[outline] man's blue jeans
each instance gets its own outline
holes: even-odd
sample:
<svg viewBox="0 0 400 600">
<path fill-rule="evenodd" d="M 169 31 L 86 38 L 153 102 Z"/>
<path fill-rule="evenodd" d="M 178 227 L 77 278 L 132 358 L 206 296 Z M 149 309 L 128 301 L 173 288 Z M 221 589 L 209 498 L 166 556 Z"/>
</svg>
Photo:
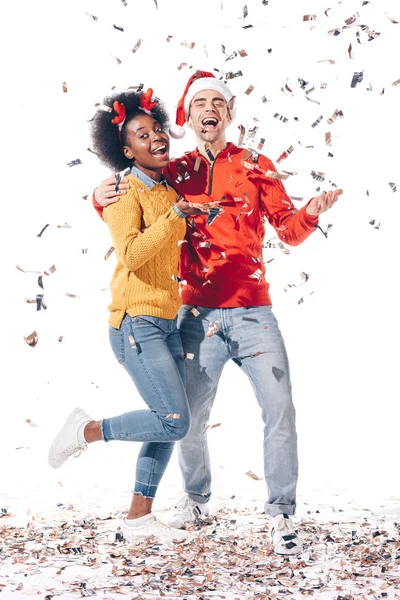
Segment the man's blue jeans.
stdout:
<svg viewBox="0 0 400 600">
<path fill-rule="evenodd" d="M 200 503 L 208 502 L 211 494 L 211 474 L 206 427 L 214 401 L 220 376 L 225 365 L 231 359 L 247 374 L 261 408 L 264 425 L 264 472 L 269 494 L 268 500 L 265 504 L 265 512 L 272 516 L 282 513 L 294 514 L 296 503 L 296 488 L 298 473 L 297 440 L 295 425 L 295 410 L 292 402 L 289 366 L 283 339 L 276 319 L 270 306 L 263 306 L 231 308 L 216 308 L 194 307 L 201 313 L 197 317 L 190 311 L 194 306 L 183 305 L 178 313 L 178 325 L 185 353 L 194 353 L 194 359 L 186 362 L 186 389 L 191 412 L 192 423 L 189 433 L 178 445 L 179 462 L 183 476 L 185 491 L 192 499 Z M 220 330 L 211 337 L 206 337 L 209 322 L 219 321 Z"/>
<path fill-rule="evenodd" d="M 127 371 L 149 409 L 132 411 L 102 421 L 103 440 L 141 441 L 143 444 L 137 461 L 134 493 L 139 493 L 146 497 L 154 498 L 159 483 L 170 459 L 174 446 L 174 442 L 182 439 L 188 432 L 190 425 L 190 414 L 185 388 L 185 375 L 184 354 L 176 320 L 169 320 L 148 316 L 131 317 L 126 314 L 119 329 L 109 328 L 111 346 L 117 359 Z"/>
</svg>

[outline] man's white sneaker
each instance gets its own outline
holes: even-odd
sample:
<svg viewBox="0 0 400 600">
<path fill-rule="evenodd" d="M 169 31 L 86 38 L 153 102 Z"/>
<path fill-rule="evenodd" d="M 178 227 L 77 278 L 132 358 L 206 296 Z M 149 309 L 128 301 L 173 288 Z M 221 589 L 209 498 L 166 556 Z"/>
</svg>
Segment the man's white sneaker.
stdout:
<svg viewBox="0 0 400 600">
<path fill-rule="evenodd" d="M 57 436 L 54 440 L 49 450 L 48 461 L 51 466 L 56 469 L 62 466 L 67 459 L 71 456 L 79 456 L 83 450 L 86 450 L 87 444 L 84 440 L 83 435 L 79 440 L 78 433 L 85 424 L 93 420 L 86 412 L 79 408 L 75 408 L 68 417 L 62 428 Z"/>
<path fill-rule="evenodd" d="M 178 502 L 179 503 L 175 506 L 176 512 L 167 522 L 170 527 L 181 528 L 190 523 L 199 522 L 206 524 L 210 522 L 209 508 L 207 503 L 203 504 L 197 503 L 186 495 Z"/>
<path fill-rule="evenodd" d="M 125 519 L 124 521 L 123 519 L 121 527 L 124 539 L 128 543 L 138 543 L 147 539 L 148 538 L 154 538 L 157 543 L 162 544 L 172 544 L 174 541 L 181 542 L 185 541 L 191 537 L 188 532 L 178 529 L 172 528 L 159 521 L 152 515 L 148 515 L 148 517 L 143 524 L 137 525 L 128 525 Z"/>
<path fill-rule="evenodd" d="M 303 546 L 293 527 L 291 518 L 286 514 L 279 514 L 271 519 L 270 530 L 270 534 L 275 554 L 288 555 L 298 554 L 303 551 Z"/>
</svg>

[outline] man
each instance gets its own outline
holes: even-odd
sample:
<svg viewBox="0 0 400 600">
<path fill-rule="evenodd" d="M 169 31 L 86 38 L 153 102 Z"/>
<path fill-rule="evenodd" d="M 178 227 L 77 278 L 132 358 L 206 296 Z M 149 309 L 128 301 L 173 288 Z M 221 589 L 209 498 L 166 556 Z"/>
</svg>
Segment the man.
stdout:
<svg viewBox="0 0 400 600">
<path fill-rule="evenodd" d="M 268 158 L 226 142 L 226 129 L 234 118 L 235 100 L 228 86 L 208 72 L 197 72 L 189 81 L 178 105 L 177 116 L 178 129 L 171 129 L 171 135 L 180 136 L 185 122 L 194 130 L 197 143 L 196 150 L 172 161 L 165 170 L 166 179 L 189 203 L 219 202 L 207 216 L 197 216 L 188 221 L 188 231 L 181 251 L 180 268 L 182 306 L 179 315 L 179 327 L 185 353 L 195 354 L 193 360 L 187 361 L 187 391 L 192 417 L 190 433 L 179 444 L 179 459 L 186 494 L 169 524 L 174 527 L 182 527 L 197 519 L 207 520 L 209 516 L 208 503 L 211 493 L 211 474 L 206 428 L 223 368 L 231 358 L 248 376 L 261 409 L 264 426 L 264 469 L 268 492 L 265 511 L 271 518 L 270 530 L 274 551 L 279 554 L 296 554 L 302 550 L 302 544 L 294 530 L 290 516 L 295 512 L 298 469 L 295 411 L 292 400 L 288 361 L 284 344 L 276 319 L 272 312 L 262 255 L 265 217 L 285 244 L 299 245 L 315 230 L 319 215 L 329 209 L 337 200 L 342 190 L 331 191 L 315 197 L 297 211 L 286 193 L 273 164 Z M 101 207 L 118 200 L 114 175 L 103 182 L 95 191 L 95 206 L 101 212 Z M 129 187 L 122 182 L 119 194 Z"/>
</svg>

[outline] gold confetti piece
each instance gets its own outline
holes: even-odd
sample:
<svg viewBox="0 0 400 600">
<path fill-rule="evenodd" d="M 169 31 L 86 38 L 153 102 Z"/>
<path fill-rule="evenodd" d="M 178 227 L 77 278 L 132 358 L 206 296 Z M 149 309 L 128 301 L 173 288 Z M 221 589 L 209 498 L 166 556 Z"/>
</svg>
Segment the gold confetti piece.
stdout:
<svg viewBox="0 0 400 600">
<path fill-rule="evenodd" d="M 308 15 L 304 15 L 303 18 L 303 22 L 315 20 L 317 20 L 317 15 L 314 15 L 310 14 Z"/>
<path fill-rule="evenodd" d="M 190 49 L 193 49 L 195 45 L 195 43 L 193 42 L 187 42 L 185 39 L 185 41 L 181 43 L 181 45 Z"/>
<path fill-rule="evenodd" d="M 244 474 L 255 480 L 261 480 L 264 479 L 258 476 L 250 470 Z"/>
<path fill-rule="evenodd" d="M 135 45 L 132 50 L 132 53 L 136 53 L 136 52 L 139 48 L 141 45 L 143 41 L 143 39 L 139 39 Z"/>
<path fill-rule="evenodd" d="M 212 425 L 207 425 L 205 429 L 206 432 L 209 429 L 213 429 L 218 427 L 221 426 L 221 423 L 217 423 Z"/>
<path fill-rule="evenodd" d="M 348 49 L 349 58 L 351 59 L 355 58 L 354 57 L 352 53 L 352 45 L 350 42 Z"/>
<path fill-rule="evenodd" d="M 134 337 L 131 335 L 128 336 L 128 337 L 131 348 L 135 350 L 137 349 L 137 346 Z"/>
<path fill-rule="evenodd" d="M 106 261 L 108 259 L 115 249 L 113 246 L 111 246 L 104 256 L 104 260 Z"/>
<path fill-rule="evenodd" d="M 392 22 L 390 23 L 396 24 L 400 23 L 397 21 L 392 17 L 387 13 L 389 12 L 386 12 L 384 13 L 387 18 Z"/>
<path fill-rule="evenodd" d="M 325 135 L 325 141 L 326 145 L 332 146 L 331 145 L 331 134 L 330 132 L 326 132 Z"/>
<path fill-rule="evenodd" d="M 185 62 L 181 63 L 180 64 L 177 68 L 179 69 L 177 70 L 181 70 L 184 66 L 188 66 L 189 65 Z"/>
<path fill-rule="evenodd" d="M 178 419 L 180 418 L 180 414 L 171 413 L 169 414 L 164 418 L 171 419 Z"/>
<path fill-rule="evenodd" d="M 32 419 L 27 418 L 29 419 L 25 419 L 25 422 L 32 427 L 37 427 L 37 425 L 30 420 Z"/>
<path fill-rule="evenodd" d="M 356 13 L 347 19 L 345 19 L 345 23 L 348 27 L 352 25 L 359 19 L 360 15 L 357 11 Z"/>
<path fill-rule="evenodd" d="M 245 92 L 246 95 L 248 95 L 254 90 L 254 86 L 250 84 Z"/>
<path fill-rule="evenodd" d="M 93 154 L 97 156 L 100 156 L 99 153 L 96 152 L 89 147 L 88 146 L 87 151 L 88 151 Z"/>
<path fill-rule="evenodd" d="M 194 353 L 185 353 L 184 355 L 184 359 L 193 360 L 194 356 Z"/>
<path fill-rule="evenodd" d="M 60 335 L 58 339 L 58 343 L 61 343 L 63 341 L 64 337 L 63 335 Z"/>
<path fill-rule="evenodd" d="M 122 64 L 122 62 L 118 57 L 114 55 L 109 55 L 116 59 L 117 63 L 118 64 Z"/>
<path fill-rule="evenodd" d="M 238 53 L 241 57 L 245 57 L 248 56 L 247 52 L 243 49 L 241 50 L 239 50 Z"/>
<path fill-rule="evenodd" d="M 400 84 L 400 79 L 397 80 L 392 83 L 392 86 L 396 86 Z"/>
<path fill-rule="evenodd" d="M 62 86 L 64 94 L 65 93 L 69 92 L 68 91 L 66 82 L 63 82 Z"/>
<path fill-rule="evenodd" d="M 38 335 L 36 331 L 33 331 L 32 333 L 27 336 L 24 336 L 24 339 L 29 346 L 34 347 L 35 347 L 38 341 Z"/>
<path fill-rule="evenodd" d="M 97 109 L 102 110 L 106 112 L 112 112 L 112 108 L 100 103 L 96 103 L 95 106 Z"/>
<path fill-rule="evenodd" d="M 287 173 L 279 173 L 275 171 L 273 171 L 269 170 L 265 172 L 265 176 L 270 178 L 273 179 L 277 179 L 286 180 L 289 176 L 289 174 Z"/>
<path fill-rule="evenodd" d="M 241 147 L 243 142 L 246 130 L 244 129 L 246 128 L 241 125 L 240 126 L 240 133 L 238 142 L 237 146 L 240 147 Z"/>
<path fill-rule="evenodd" d="M 194 306 L 190 311 L 195 317 L 199 316 L 200 314 L 200 313 Z"/>
<path fill-rule="evenodd" d="M 194 171 L 197 172 L 198 172 L 200 165 L 202 161 L 202 159 L 200 155 L 196 157 L 196 160 L 194 166 Z"/>
<path fill-rule="evenodd" d="M 217 321 L 213 322 L 209 322 L 208 329 L 206 333 L 206 337 L 211 337 L 216 333 L 219 331 L 219 322 Z"/>
</svg>

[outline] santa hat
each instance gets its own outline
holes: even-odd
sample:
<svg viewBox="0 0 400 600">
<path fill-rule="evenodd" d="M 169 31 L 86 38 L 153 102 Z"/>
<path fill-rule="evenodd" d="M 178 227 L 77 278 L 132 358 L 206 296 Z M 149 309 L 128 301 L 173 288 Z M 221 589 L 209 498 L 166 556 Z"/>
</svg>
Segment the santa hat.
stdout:
<svg viewBox="0 0 400 600">
<path fill-rule="evenodd" d="M 234 95 L 226 84 L 222 81 L 216 78 L 212 73 L 201 71 L 197 71 L 192 75 L 187 84 L 183 94 L 177 105 L 176 118 L 176 124 L 171 126 L 169 132 L 171 136 L 176 139 L 180 139 L 184 137 L 185 133 L 184 125 L 187 120 L 191 102 L 195 95 L 204 90 L 214 90 L 220 92 L 228 103 L 234 96 Z M 232 121 L 235 116 L 235 109 L 231 110 Z"/>
</svg>

